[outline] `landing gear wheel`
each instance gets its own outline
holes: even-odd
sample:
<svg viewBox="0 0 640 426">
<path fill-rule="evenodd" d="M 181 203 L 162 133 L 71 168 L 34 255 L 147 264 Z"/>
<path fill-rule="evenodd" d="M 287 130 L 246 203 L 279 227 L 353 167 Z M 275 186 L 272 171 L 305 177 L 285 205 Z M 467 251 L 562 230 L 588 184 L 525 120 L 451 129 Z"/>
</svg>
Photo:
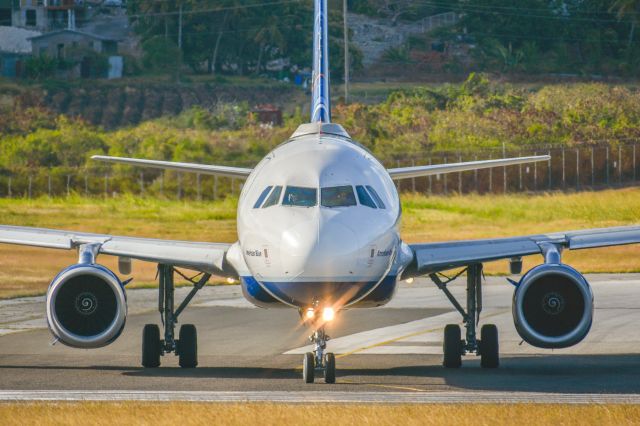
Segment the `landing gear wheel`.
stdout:
<svg viewBox="0 0 640 426">
<path fill-rule="evenodd" d="M 305 383 L 314 383 L 315 373 L 315 358 L 313 353 L 309 352 L 304 354 L 303 365 L 303 378 Z"/>
<path fill-rule="evenodd" d="M 197 334 L 196 327 L 192 324 L 185 324 L 180 327 L 178 345 L 179 365 L 183 368 L 194 368 L 198 365 L 197 354 Z"/>
<path fill-rule="evenodd" d="M 461 330 L 459 326 L 454 324 L 449 324 L 445 326 L 444 333 L 443 351 L 444 353 L 443 366 L 446 368 L 458 368 L 461 366 L 462 358 Z"/>
<path fill-rule="evenodd" d="M 159 327 L 155 324 L 146 324 L 143 329 L 142 338 L 142 366 L 146 368 L 155 368 L 160 366 L 161 346 Z"/>
<path fill-rule="evenodd" d="M 333 353 L 326 353 L 324 361 L 325 363 L 324 375 L 325 383 L 331 384 L 335 383 L 336 376 L 335 375 L 335 357 Z"/>
<path fill-rule="evenodd" d="M 481 338 L 479 344 L 479 350 L 481 357 L 481 367 L 486 368 L 497 368 L 499 365 L 499 351 L 498 332 L 497 327 L 493 324 L 487 324 L 482 326 L 481 331 Z"/>
</svg>

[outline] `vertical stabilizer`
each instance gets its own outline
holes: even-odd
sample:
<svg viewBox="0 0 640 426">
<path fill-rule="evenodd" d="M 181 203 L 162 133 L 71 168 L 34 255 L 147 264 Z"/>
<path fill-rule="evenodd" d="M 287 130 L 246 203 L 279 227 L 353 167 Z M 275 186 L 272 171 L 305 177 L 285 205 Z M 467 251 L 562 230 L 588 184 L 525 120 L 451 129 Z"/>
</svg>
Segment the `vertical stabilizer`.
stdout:
<svg viewBox="0 0 640 426">
<path fill-rule="evenodd" d="M 329 68 L 328 45 L 328 23 L 327 0 L 314 0 L 315 5 L 314 9 L 314 32 L 313 55 L 312 94 L 311 117 L 311 122 L 318 122 L 329 123 L 331 120 L 330 97 L 329 92 Z"/>
</svg>

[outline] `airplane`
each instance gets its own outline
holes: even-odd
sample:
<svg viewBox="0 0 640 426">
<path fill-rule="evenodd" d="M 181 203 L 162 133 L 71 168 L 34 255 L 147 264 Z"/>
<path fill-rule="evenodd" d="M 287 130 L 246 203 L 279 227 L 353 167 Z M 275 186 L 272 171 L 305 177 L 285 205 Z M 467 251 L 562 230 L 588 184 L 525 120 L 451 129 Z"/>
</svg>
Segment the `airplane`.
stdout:
<svg viewBox="0 0 640 426">
<path fill-rule="evenodd" d="M 184 323 L 176 336 L 176 321 L 198 291 L 215 275 L 239 280 L 245 298 L 260 308 L 294 308 L 311 331 L 314 350 L 303 355 L 302 379 L 311 384 L 320 373 L 327 384 L 336 382 L 335 354 L 327 351 L 326 327 L 341 310 L 380 307 L 392 299 L 400 281 L 428 275 L 462 317 L 465 335 L 458 324 L 449 324 L 444 327 L 443 367 L 460 368 L 463 355 L 480 355 L 481 368 L 499 367 L 499 342 L 497 326 L 485 323 L 477 333 L 482 307 L 482 272 L 484 263 L 508 258 L 511 274 L 522 274 L 522 256 L 541 255 L 544 261 L 514 282 L 513 315 L 516 330 L 525 342 L 540 348 L 563 348 L 577 344 L 588 334 L 593 318 L 593 293 L 584 275 L 562 261 L 562 251 L 640 243 L 640 225 L 491 239 L 413 244 L 405 243 L 400 236 L 401 206 L 395 180 L 550 160 L 548 155 L 386 169 L 366 148 L 351 139 L 343 127 L 331 121 L 328 56 L 327 0 L 314 0 L 314 26 L 311 122 L 300 125 L 290 138 L 267 154 L 253 169 L 246 168 L 103 156 L 91 157 L 98 161 L 247 179 L 239 197 L 237 216 L 238 241 L 232 244 L 151 239 L 26 227 L 0 226 L 0 242 L 78 251 L 78 261 L 55 276 L 47 290 L 46 315 L 49 329 L 57 341 L 75 348 L 99 348 L 116 341 L 125 326 L 127 312 L 126 283 L 116 273 L 97 263 L 99 255 L 117 256 L 119 275 L 130 275 L 132 259 L 158 264 L 158 299 L 163 331 L 155 324 L 145 324 L 142 334 L 142 367 L 159 368 L 162 355 L 177 354 L 180 367 L 191 368 L 198 366 L 196 326 Z M 189 279 L 194 287 L 176 309 L 174 297 L 175 273 Z M 447 284 L 466 271 L 466 307 L 450 293 Z M 455 276 L 447 278 L 441 272 L 463 268 Z M 193 271 L 200 275 L 188 278 L 182 269 Z"/>
</svg>

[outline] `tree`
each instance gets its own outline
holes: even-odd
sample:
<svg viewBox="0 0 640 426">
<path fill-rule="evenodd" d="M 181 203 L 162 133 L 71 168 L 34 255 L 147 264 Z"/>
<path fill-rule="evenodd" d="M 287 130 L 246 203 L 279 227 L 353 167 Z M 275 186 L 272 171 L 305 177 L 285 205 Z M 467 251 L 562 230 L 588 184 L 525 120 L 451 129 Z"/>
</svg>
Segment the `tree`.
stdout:
<svg viewBox="0 0 640 426">
<path fill-rule="evenodd" d="M 618 19 L 629 18 L 630 22 L 630 29 L 627 44 L 627 48 L 630 48 L 633 41 L 636 26 L 637 26 L 640 9 L 640 0 L 616 0 L 613 4 L 609 10 L 616 13 Z"/>
</svg>

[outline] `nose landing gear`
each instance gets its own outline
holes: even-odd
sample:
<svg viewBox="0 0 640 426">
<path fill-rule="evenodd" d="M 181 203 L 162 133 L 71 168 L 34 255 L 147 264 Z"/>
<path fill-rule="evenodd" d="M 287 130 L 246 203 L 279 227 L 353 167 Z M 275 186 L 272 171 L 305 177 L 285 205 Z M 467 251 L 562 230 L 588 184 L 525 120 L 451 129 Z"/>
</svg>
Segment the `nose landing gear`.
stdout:
<svg viewBox="0 0 640 426">
<path fill-rule="evenodd" d="M 313 383 L 315 378 L 316 371 L 323 373 L 325 383 L 331 384 L 335 382 L 335 357 L 333 353 L 325 353 L 326 343 L 331 338 L 326 334 L 324 325 L 321 325 L 308 339 L 315 344 L 313 352 L 309 352 L 304 355 L 303 364 L 303 379 L 305 383 Z"/>
</svg>

